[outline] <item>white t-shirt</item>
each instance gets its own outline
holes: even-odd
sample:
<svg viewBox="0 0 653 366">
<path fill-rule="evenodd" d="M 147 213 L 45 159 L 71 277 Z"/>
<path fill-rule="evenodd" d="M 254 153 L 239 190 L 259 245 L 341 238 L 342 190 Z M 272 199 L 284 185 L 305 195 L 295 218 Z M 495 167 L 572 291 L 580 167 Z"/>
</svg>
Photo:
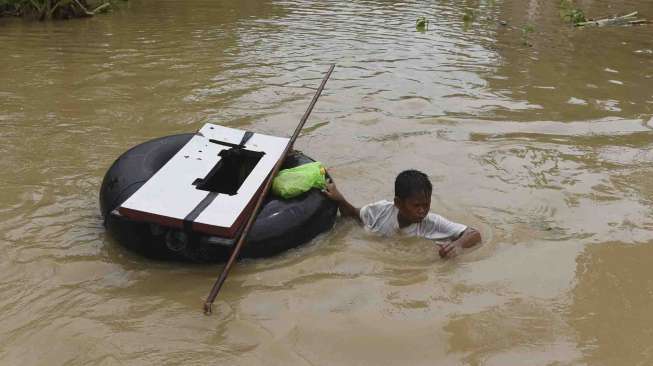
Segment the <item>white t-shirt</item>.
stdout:
<svg viewBox="0 0 653 366">
<path fill-rule="evenodd" d="M 386 200 L 381 201 L 369 204 L 360 209 L 359 215 L 366 229 L 384 236 L 403 235 L 420 237 L 432 240 L 443 240 L 458 237 L 468 226 L 450 221 L 441 216 L 434 213 L 429 213 L 421 222 L 412 224 L 403 228 L 399 228 L 398 215 L 398 209 L 393 203 Z"/>
</svg>

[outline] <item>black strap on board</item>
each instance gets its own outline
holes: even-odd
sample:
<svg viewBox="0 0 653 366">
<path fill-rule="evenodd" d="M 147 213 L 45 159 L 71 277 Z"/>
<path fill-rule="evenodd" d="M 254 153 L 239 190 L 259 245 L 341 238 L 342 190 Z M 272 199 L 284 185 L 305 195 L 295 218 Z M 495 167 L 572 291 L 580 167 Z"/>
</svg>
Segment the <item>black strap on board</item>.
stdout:
<svg viewBox="0 0 653 366">
<path fill-rule="evenodd" d="M 213 139 L 209 139 L 209 142 L 225 146 L 232 148 L 244 148 L 246 143 L 250 140 L 254 133 L 250 131 L 246 131 L 243 136 L 239 144 L 236 144 L 218 140 Z"/>
<path fill-rule="evenodd" d="M 186 233 L 192 231 L 192 225 L 195 220 L 215 199 L 219 193 L 215 192 L 209 192 L 183 220 L 183 228 Z M 254 133 L 250 131 L 246 131 L 243 136 L 239 144 L 236 144 L 210 139 L 210 142 L 233 148 L 244 148 L 246 143 L 250 140 Z M 208 179 L 197 179 L 193 183 L 198 189 L 202 189 L 201 184 Z M 208 177 L 218 168 L 217 164 L 207 176 Z"/>
<path fill-rule="evenodd" d="M 245 147 L 244 146 L 254 134 L 254 133 L 250 131 L 246 131 L 243 136 L 239 145 L 243 147 Z"/>
<path fill-rule="evenodd" d="M 215 199 L 219 194 L 216 192 L 209 192 L 197 205 L 183 220 L 183 228 L 185 232 L 190 232 L 192 229 L 192 225 L 194 221 Z"/>
</svg>

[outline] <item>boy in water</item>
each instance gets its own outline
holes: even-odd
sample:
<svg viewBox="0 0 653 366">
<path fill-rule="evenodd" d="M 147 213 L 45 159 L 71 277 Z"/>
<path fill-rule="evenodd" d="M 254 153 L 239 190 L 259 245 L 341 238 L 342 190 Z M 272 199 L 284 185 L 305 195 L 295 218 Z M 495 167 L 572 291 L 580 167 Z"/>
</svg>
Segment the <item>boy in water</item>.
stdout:
<svg viewBox="0 0 653 366">
<path fill-rule="evenodd" d="M 439 255 L 443 258 L 449 258 L 455 256 L 458 248 L 469 248 L 481 242 L 481 235 L 476 229 L 450 221 L 439 215 L 429 212 L 431 199 L 432 187 L 431 183 L 425 174 L 416 170 L 407 170 L 402 172 L 396 177 L 394 202 L 383 200 L 369 204 L 359 209 L 350 204 L 338 190 L 334 183 L 329 183 L 324 193 L 328 197 L 337 202 L 341 215 L 355 218 L 364 225 L 366 229 L 384 236 L 390 236 L 398 234 L 421 237 L 427 239 L 439 241 L 449 241 L 445 244 L 439 244 Z"/>
</svg>

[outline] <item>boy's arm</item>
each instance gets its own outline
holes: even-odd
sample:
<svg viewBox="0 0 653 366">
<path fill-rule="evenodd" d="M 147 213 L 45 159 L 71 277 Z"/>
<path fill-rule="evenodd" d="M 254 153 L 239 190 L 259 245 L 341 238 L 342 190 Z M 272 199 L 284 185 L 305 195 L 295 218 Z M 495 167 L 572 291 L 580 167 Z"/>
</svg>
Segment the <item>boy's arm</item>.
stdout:
<svg viewBox="0 0 653 366">
<path fill-rule="evenodd" d="M 333 182 L 329 182 L 326 188 L 323 192 L 327 197 L 333 200 L 337 203 L 342 216 L 355 217 L 359 222 L 361 221 L 360 214 L 360 209 L 355 207 L 347 201 L 344 197 L 338 190 L 336 186 Z"/>
<path fill-rule="evenodd" d="M 456 253 L 455 249 L 458 247 L 465 249 L 466 248 L 470 248 L 480 243 L 482 239 L 480 233 L 474 228 L 469 227 L 463 231 L 463 232 L 457 239 L 445 245 L 440 245 L 439 255 L 443 258 L 449 258 L 454 257 Z"/>
</svg>

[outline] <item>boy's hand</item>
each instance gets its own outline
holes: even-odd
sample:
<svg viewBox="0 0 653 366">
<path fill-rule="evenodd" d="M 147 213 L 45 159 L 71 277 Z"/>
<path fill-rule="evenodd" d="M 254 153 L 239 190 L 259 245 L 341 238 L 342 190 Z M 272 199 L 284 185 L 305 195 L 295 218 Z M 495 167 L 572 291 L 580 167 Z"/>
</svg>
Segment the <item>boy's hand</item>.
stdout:
<svg viewBox="0 0 653 366">
<path fill-rule="evenodd" d="M 360 214 L 360 209 L 355 207 L 349 203 L 339 191 L 336 186 L 332 181 L 329 181 L 326 186 L 326 188 L 322 191 L 325 196 L 332 200 L 336 202 L 341 215 L 355 218 L 359 222 L 361 221 Z"/>
<path fill-rule="evenodd" d="M 441 258 L 451 258 L 456 256 L 459 252 L 461 250 L 465 248 L 470 248 L 480 243 L 481 241 L 481 236 L 479 232 L 475 229 L 470 227 L 465 230 L 458 239 L 446 244 L 437 244 L 439 248 L 439 254 Z"/>
<path fill-rule="evenodd" d="M 445 259 L 446 258 L 452 258 L 456 256 L 458 251 L 457 248 L 458 248 L 458 244 L 454 241 L 446 244 L 436 244 L 439 248 L 438 252 L 441 258 Z"/>
<path fill-rule="evenodd" d="M 341 202 L 344 201 L 344 197 L 342 195 L 338 190 L 334 182 L 330 182 L 326 184 L 326 188 L 322 191 L 328 198 L 337 202 Z"/>
</svg>

